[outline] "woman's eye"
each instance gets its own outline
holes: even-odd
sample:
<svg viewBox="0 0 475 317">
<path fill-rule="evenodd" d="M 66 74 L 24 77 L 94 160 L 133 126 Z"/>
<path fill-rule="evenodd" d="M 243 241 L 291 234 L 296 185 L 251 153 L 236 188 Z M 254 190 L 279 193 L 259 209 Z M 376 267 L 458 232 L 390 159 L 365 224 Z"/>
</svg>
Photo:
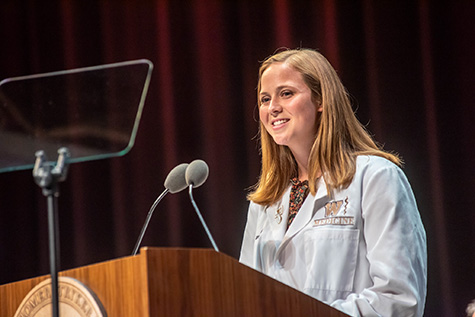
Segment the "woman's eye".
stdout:
<svg viewBox="0 0 475 317">
<path fill-rule="evenodd" d="M 268 97 L 262 97 L 261 100 L 261 104 L 264 104 L 270 101 L 270 98 Z"/>
<path fill-rule="evenodd" d="M 291 91 L 282 91 L 281 95 L 283 96 L 281 97 L 288 97 L 293 95 Z"/>
</svg>

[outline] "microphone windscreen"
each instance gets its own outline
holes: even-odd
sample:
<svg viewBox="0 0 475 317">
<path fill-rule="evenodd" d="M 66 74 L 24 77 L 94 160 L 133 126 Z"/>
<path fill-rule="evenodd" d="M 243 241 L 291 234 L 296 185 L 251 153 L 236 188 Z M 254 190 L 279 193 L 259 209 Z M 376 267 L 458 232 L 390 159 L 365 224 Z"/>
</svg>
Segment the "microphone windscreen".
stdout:
<svg viewBox="0 0 475 317">
<path fill-rule="evenodd" d="M 208 165 L 202 160 L 197 159 L 190 163 L 186 170 L 185 177 L 187 185 L 191 185 L 192 184 L 194 188 L 201 186 L 206 180 L 208 176 L 209 172 Z"/>
<path fill-rule="evenodd" d="M 171 170 L 164 182 L 164 187 L 169 190 L 170 193 L 176 193 L 181 191 L 187 187 L 188 186 L 187 182 L 185 178 L 185 175 L 187 168 L 190 165 L 187 163 L 182 163 L 177 166 Z"/>
</svg>

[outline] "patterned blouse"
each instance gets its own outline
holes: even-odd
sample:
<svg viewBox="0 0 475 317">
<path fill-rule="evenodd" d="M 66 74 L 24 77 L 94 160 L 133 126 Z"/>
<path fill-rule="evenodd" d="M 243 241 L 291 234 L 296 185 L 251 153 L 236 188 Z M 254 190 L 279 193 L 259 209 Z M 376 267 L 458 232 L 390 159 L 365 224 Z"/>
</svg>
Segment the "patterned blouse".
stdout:
<svg viewBox="0 0 475 317">
<path fill-rule="evenodd" d="M 309 193 L 308 180 L 302 181 L 304 182 L 299 181 L 297 177 L 291 178 L 292 188 L 291 186 L 290 201 L 289 214 L 287 227 L 288 229 L 296 215 Z"/>
</svg>

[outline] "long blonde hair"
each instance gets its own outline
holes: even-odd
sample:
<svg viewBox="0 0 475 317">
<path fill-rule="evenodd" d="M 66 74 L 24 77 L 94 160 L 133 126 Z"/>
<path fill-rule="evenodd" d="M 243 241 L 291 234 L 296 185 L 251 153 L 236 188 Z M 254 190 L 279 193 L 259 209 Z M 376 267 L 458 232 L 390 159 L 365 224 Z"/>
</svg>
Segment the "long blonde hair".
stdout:
<svg viewBox="0 0 475 317">
<path fill-rule="evenodd" d="M 257 91 L 259 97 L 262 75 L 272 63 L 286 63 L 302 74 L 303 79 L 312 92 L 312 98 L 315 103 L 321 105 L 323 109 L 321 113 L 317 118 L 318 131 L 309 156 L 308 179 L 310 192 L 315 195 L 317 188 L 317 182 L 319 175 L 323 175 L 329 195 L 335 189 L 344 188 L 350 185 L 356 170 L 356 156 L 361 155 L 374 155 L 383 157 L 401 166 L 401 160 L 396 154 L 392 154 L 385 151 L 375 143 L 364 127 L 357 119 L 353 111 L 346 90 L 336 72 L 326 58 L 316 51 L 309 49 L 296 49 L 283 51 L 267 58 L 262 64 L 259 70 L 259 77 Z M 285 146 L 276 144 L 261 122 L 259 130 L 261 146 L 262 166 L 261 174 L 258 183 L 253 187 L 253 191 L 248 195 L 248 199 L 258 204 L 269 205 L 278 201 L 288 187 L 291 178 L 297 176 L 297 164 L 289 148 Z M 260 108 L 260 97 L 257 104 Z"/>
</svg>

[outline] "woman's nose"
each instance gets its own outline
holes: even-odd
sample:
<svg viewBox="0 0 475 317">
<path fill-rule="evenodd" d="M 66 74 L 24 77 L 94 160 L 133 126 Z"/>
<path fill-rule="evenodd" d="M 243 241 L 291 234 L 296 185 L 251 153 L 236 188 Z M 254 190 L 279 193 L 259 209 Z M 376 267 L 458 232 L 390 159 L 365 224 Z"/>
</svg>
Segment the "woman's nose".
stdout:
<svg viewBox="0 0 475 317">
<path fill-rule="evenodd" d="M 282 110 L 282 108 L 279 102 L 275 100 L 272 100 L 270 103 L 268 110 L 270 114 L 274 116 L 281 112 Z"/>
</svg>

